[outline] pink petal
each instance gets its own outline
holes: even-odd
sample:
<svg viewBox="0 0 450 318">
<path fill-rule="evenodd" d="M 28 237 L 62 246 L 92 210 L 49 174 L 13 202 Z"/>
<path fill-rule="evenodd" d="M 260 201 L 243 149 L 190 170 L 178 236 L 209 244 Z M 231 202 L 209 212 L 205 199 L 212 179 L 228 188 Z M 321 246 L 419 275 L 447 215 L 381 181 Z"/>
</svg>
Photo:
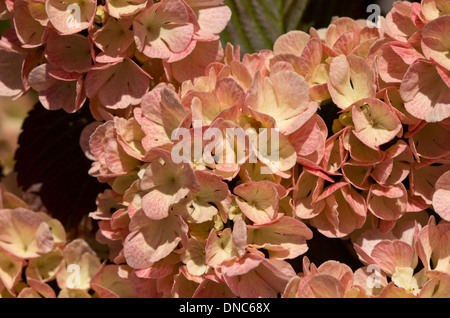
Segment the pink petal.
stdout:
<svg viewBox="0 0 450 318">
<path fill-rule="evenodd" d="M 446 164 L 438 164 L 436 165 L 427 165 L 423 167 L 417 168 L 413 166 L 411 173 L 412 181 L 412 191 L 415 196 L 419 196 L 427 205 L 432 205 L 432 198 L 435 191 L 435 185 L 438 179 L 445 173 L 450 169 L 450 165 Z"/>
<path fill-rule="evenodd" d="M 422 31 L 422 49 L 425 55 L 428 60 L 433 61 L 437 63 L 448 70 L 450 70 L 450 59 L 448 55 L 448 52 L 450 48 L 450 43 L 449 39 L 444 35 L 450 32 L 450 15 L 446 15 L 441 17 L 426 24 Z"/>
<path fill-rule="evenodd" d="M 110 15 L 118 19 L 124 18 L 135 14 L 145 8 L 147 1 L 145 0 L 111 0 L 106 2 L 105 7 L 105 11 Z"/>
<path fill-rule="evenodd" d="M 354 130 L 348 130 L 344 131 L 341 137 L 344 149 L 348 150 L 351 158 L 355 161 L 355 165 L 358 162 L 366 166 L 370 164 L 374 164 L 379 163 L 382 159 L 382 152 L 378 149 L 374 149 L 370 147 L 357 138 Z"/>
<path fill-rule="evenodd" d="M 393 9 L 387 14 L 386 19 L 387 34 L 396 40 L 400 41 L 405 42 L 418 30 L 411 17 L 412 13 L 412 3 L 405 1 L 400 1 L 393 4 Z"/>
<path fill-rule="evenodd" d="M 311 39 L 307 44 L 302 53 L 299 62 L 301 70 L 305 74 L 312 74 L 315 70 L 317 66 L 321 63 L 322 57 L 322 42 L 317 39 Z"/>
<path fill-rule="evenodd" d="M 317 216 L 311 220 L 311 224 L 319 230 L 323 234 L 328 237 L 343 237 L 362 227 L 366 219 L 367 208 L 363 197 L 359 194 L 351 186 L 345 185 L 347 186 L 338 187 L 329 195 L 325 199 L 326 204 L 324 210 Z"/>
<path fill-rule="evenodd" d="M 184 4 L 178 0 L 170 1 L 164 0 L 160 2 L 150 6 L 138 15 L 133 23 L 133 27 L 137 49 L 149 57 L 154 58 L 169 59 L 175 53 L 180 53 L 187 49 L 193 38 L 194 26 L 190 22 L 189 14 Z"/>
<path fill-rule="evenodd" d="M 111 265 L 103 265 L 97 273 L 92 277 L 91 282 L 91 288 L 102 298 L 136 298 L 137 294 L 135 288 L 130 280 L 128 279 L 131 273 L 131 268 L 125 266 Z"/>
<path fill-rule="evenodd" d="M 341 55 L 332 60 L 330 67 L 330 71 L 328 83 L 328 88 L 334 103 L 341 109 L 345 109 L 354 103 L 362 99 L 367 98 L 375 97 L 376 90 L 375 75 L 374 71 L 369 66 L 363 58 L 352 55 L 347 56 Z"/>
<path fill-rule="evenodd" d="M 369 107 L 369 114 L 365 113 L 360 107 L 354 105 L 352 116 L 355 127 L 354 135 L 365 144 L 373 149 L 392 140 L 401 131 L 402 127 L 400 121 L 390 107 L 386 104 L 377 99 L 365 99 L 366 107 Z"/>
<path fill-rule="evenodd" d="M 296 183 L 293 194 L 293 205 L 295 216 L 296 216 L 302 219 L 309 219 L 315 216 L 321 212 L 324 207 L 325 202 L 323 200 L 314 202 L 320 188 L 323 184 L 323 180 L 312 174 L 307 172 L 302 172 Z"/>
<path fill-rule="evenodd" d="M 132 60 L 125 59 L 121 62 L 116 64 L 110 65 L 103 69 L 93 70 L 89 71 L 86 77 L 85 88 L 86 86 L 86 95 L 91 98 L 98 94 L 99 101 L 107 107 L 113 109 L 123 109 L 131 105 L 135 105 L 139 104 L 146 93 L 150 85 L 150 80 L 148 75 L 138 66 Z"/>
<path fill-rule="evenodd" d="M 431 123 L 426 125 L 413 135 L 411 140 L 414 144 L 415 151 L 421 158 L 436 159 L 443 158 L 450 153 L 450 146 L 448 142 L 450 135 L 450 130 L 448 126 L 437 123 Z M 430 136 L 434 136 L 431 139 Z"/>
<path fill-rule="evenodd" d="M 403 60 L 392 48 L 392 43 L 387 43 L 382 46 L 380 50 L 381 50 L 377 60 L 380 77 L 387 83 L 401 83 L 402 80 L 409 66 Z"/>
<path fill-rule="evenodd" d="M 141 106 L 143 115 L 152 122 L 155 126 L 162 126 L 158 130 L 163 130 L 166 136 L 164 140 L 170 141 L 173 133 L 180 125 L 185 118 L 187 113 L 176 94 L 170 89 L 160 87 L 155 89 L 143 96 Z"/>
<path fill-rule="evenodd" d="M 290 217 L 284 216 L 272 224 L 249 226 L 249 243 L 253 245 L 257 248 L 264 248 L 269 251 L 270 256 L 276 258 L 288 259 L 294 258 L 306 252 L 308 248 L 306 244 L 306 240 L 312 239 L 312 232 L 304 223 Z"/>
<path fill-rule="evenodd" d="M 253 84 L 253 89 L 251 89 L 247 98 L 246 104 L 262 114 L 271 116 L 275 121 L 282 134 L 288 135 L 301 127 L 306 121 L 310 119 L 317 109 L 317 103 L 309 103 L 309 88 L 303 77 L 292 71 L 280 71 L 261 81 L 256 77 Z"/>
<path fill-rule="evenodd" d="M 322 136 L 319 125 L 317 124 L 317 120 L 316 116 L 315 116 L 305 123 L 306 124 L 288 137 L 292 145 L 295 149 L 298 155 L 305 156 L 312 154 L 317 149 L 322 146 L 323 141 Z"/>
<path fill-rule="evenodd" d="M 95 32 L 92 38 L 97 47 L 98 47 L 107 55 L 112 57 L 116 57 L 120 55 L 126 51 L 133 41 L 133 32 L 130 28 L 132 24 L 131 21 L 123 20 L 108 19 L 105 25 L 100 29 Z"/>
<path fill-rule="evenodd" d="M 342 298 L 345 291 L 342 285 L 339 280 L 334 277 L 327 274 L 318 274 L 315 275 L 305 283 L 300 291 L 299 296 L 301 298 Z"/>
<path fill-rule="evenodd" d="M 91 54 L 92 47 L 90 41 L 86 37 L 77 34 L 73 35 L 58 35 L 55 31 L 49 35 L 45 49 L 46 57 L 50 63 L 63 69 L 68 72 L 76 72 L 80 73 L 87 72 L 92 67 L 92 52 Z"/>
<path fill-rule="evenodd" d="M 33 17 L 30 12 L 30 8 L 28 2 L 20 0 L 14 2 L 14 15 L 13 22 L 16 33 L 20 41 L 24 44 L 23 47 L 30 48 L 37 47 L 43 44 L 44 33 L 45 31 L 45 26 L 43 26 L 37 21 Z"/>
<path fill-rule="evenodd" d="M 140 184 L 141 190 L 149 190 L 149 192 L 143 196 L 142 203 L 143 210 L 148 217 L 154 220 L 160 220 L 166 218 L 169 214 L 169 210 L 170 206 L 177 203 L 187 195 L 191 190 L 197 192 L 201 189 L 197 181 L 194 173 L 190 165 L 185 163 L 177 164 L 173 162 L 169 151 L 154 149 L 152 152 L 156 154 L 165 161 L 163 166 L 158 159 L 152 161 L 145 171 Z"/>
<path fill-rule="evenodd" d="M 140 209 L 131 220 L 130 227 L 131 232 L 124 242 L 124 255 L 128 265 L 136 269 L 142 269 L 150 267 L 154 263 L 168 256 L 178 245 L 187 234 L 187 226 L 181 218 L 173 215 L 159 221 L 148 219 Z"/>
<path fill-rule="evenodd" d="M 388 275 L 392 275 L 395 271 L 395 267 L 412 267 L 414 253 L 413 248 L 408 244 L 402 241 L 395 240 L 393 241 L 383 241 L 377 244 L 374 248 L 371 254 L 372 257 L 375 261 Z"/>
<path fill-rule="evenodd" d="M 81 76 L 78 79 L 58 80 L 51 75 L 52 67 L 48 64 L 42 64 L 32 70 L 29 75 L 28 81 L 31 87 L 39 92 L 39 98 L 44 107 L 50 110 L 64 109 L 67 113 L 72 113 L 80 109 L 83 105 L 86 98 L 83 88 L 83 80 Z"/>
<path fill-rule="evenodd" d="M 72 0 L 68 1 L 62 0 L 50 0 L 46 2 L 46 10 L 51 23 L 61 34 L 74 34 L 90 27 L 93 23 L 97 7 L 97 0 L 83 0 L 78 2 Z"/>
<path fill-rule="evenodd" d="M 231 11 L 229 7 L 225 5 L 212 6 L 212 3 L 210 8 L 209 6 L 205 7 L 193 8 L 196 13 L 198 23 L 200 27 L 199 34 L 201 34 L 200 39 L 213 39 L 224 30 L 229 21 L 231 17 Z M 189 2 L 187 3 L 191 6 Z"/>
<path fill-rule="evenodd" d="M 21 78 L 22 68 L 25 59 L 25 55 L 14 51 L 0 48 L 0 96 L 17 97 L 25 91 L 24 85 Z"/>
<path fill-rule="evenodd" d="M 321 264 L 318 268 L 319 274 L 327 274 L 332 276 L 338 279 L 344 288 L 345 291 L 349 290 L 353 285 L 353 273 L 352 269 L 348 266 L 342 263 L 335 261 L 327 261 Z"/>
<path fill-rule="evenodd" d="M 421 13 L 424 18 L 428 21 L 431 21 L 436 19 L 440 17 L 441 15 L 450 14 L 450 7 L 447 1 L 445 0 L 422 0 L 421 3 Z"/>
<path fill-rule="evenodd" d="M 406 190 L 402 184 L 398 184 L 398 185 L 386 187 L 378 185 L 371 185 L 370 192 L 368 198 L 368 209 L 376 216 L 381 219 L 386 220 L 394 220 L 398 219 L 406 212 L 407 196 Z"/>
<path fill-rule="evenodd" d="M 20 258 L 9 253 L 2 249 L 0 249 L 0 268 L 2 269 L 0 272 L 0 281 L 12 295 L 15 295 L 14 288 L 19 281 L 22 273 L 22 269 L 26 262 Z"/>
<path fill-rule="evenodd" d="M 245 97 L 245 93 L 243 89 L 231 78 L 224 78 L 217 81 L 216 86 L 216 95 L 220 103 L 226 106 L 230 107 L 235 105 L 239 105 L 239 106 L 243 105 Z"/>
<path fill-rule="evenodd" d="M 433 206 L 437 214 L 445 220 L 448 221 L 450 220 L 450 171 L 442 175 L 438 180 L 435 185 L 436 191 L 433 196 Z"/>
<path fill-rule="evenodd" d="M 431 122 L 437 122 L 450 117 L 450 90 L 436 69 L 436 65 L 424 61 L 420 61 L 411 65 L 405 75 L 400 88 L 400 94 L 405 103 L 405 107 L 408 112 L 415 117 Z"/>
<path fill-rule="evenodd" d="M 21 208 L 18 208 L 13 210 L 0 210 L 0 247 L 17 257 L 24 258 L 35 258 L 52 250 L 54 244 L 54 240 L 48 225 L 38 214 L 29 210 Z"/>
<path fill-rule="evenodd" d="M 258 182 L 251 182 L 240 185 L 235 188 L 234 193 L 240 197 L 236 199 L 237 204 L 246 216 L 256 224 L 263 224 L 268 223 L 275 219 L 278 211 L 278 197 L 277 190 L 271 182 L 265 181 Z"/>
<path fill-rule="evenodd" d="M 300 57 L 302 53 L 310 38 L 310 37 L 307 33 L 300 31 L 291 31 L 284 35 L 283 35 L 277 39 L 274 45 L 274 52 L 276 55 L 283 54 L 292 54 Z"/>
<path fill-rule="evenodd" d="M 222 48 L 219 41 L 210 41 L 208 42 L 197 42 L 194 49 L 186 56 L 181 56 L 176 58 L 177 61 L 170 61 L 170 63 L 165 63 L 166 68 L 170 69 L 170 73 L 173 78 L 180 83 L 189 80 L 193 80 L 198 77 L 204 75 L 206 67 L 212 63 L 220 59 L 222 55 Z"/>
<path fill-rule="evenodd" d="M 208 279 L 205 279 L 198 287 L 193 296 L 193 298 L 234 298 L 236 297 L 228 287 L 224 284 L 220 284 Z"/>
</svg>

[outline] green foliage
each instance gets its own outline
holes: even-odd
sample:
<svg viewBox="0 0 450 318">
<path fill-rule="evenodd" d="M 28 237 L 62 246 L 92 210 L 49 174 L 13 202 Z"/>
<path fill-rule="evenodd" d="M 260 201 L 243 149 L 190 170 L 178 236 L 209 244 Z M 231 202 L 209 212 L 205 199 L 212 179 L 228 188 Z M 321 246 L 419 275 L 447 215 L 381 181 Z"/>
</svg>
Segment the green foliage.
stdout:
<svg viewBox="0 0 450 318">
<path fill-rule="evenodd" d="M 9 20 L 4 20 L 6 21 L 0 21 L 0 36 L 3 32 L 3 31 L 10 27 L 10 25 Z"/>
<path fill-rule="evenodd" d="M 277 38 L 282 34 L 290 30 L 301 29 L 305 27 L 301 22 L 303 14 L 311 0 L 226 0 L 225 3 L 231 8 L 233 13 L 230 23 L 222 35 L 224 41 L 241 45 L 241 48 L 247 52 L 255 52 L 264 49 L 270 49 Z"/>
<path fill-rule="evenodd" d="M 224 44 L 228 42 L 241 46 L 242 53 L 253 53 L 265 49 L 272 49 L 275 41 L 281 35 L 293 30 L 302 30 L 307 32 L 312 27 L 319 28 L 327 26 L 331 20 L 333 16 L 348 16 L 356 19 L 365 17 L 366 12 L 365 8 L 368 1 L 364 0 L 355 0 L 349 1 L 335 0 L 226 0 L 224 1 L 231 9 L 233 14 L 231 20 L 226 29 L 221 35 Z"/>
<path fill-rule="evenodd" d="M 95 201 L 97 194 L 103 191 L 107 186 L 99 182 L 88 174 L 92 162 L 84 154 L 79 143 L 81 133 L 85 126 L 94 120 L 90 113 L 88 103 L 77 113 L 69 114 L 62 110 L 48 111 L 39 103 L 29 113 L 22 127 L 22 132 L 19 138 L 19 147 L 15 154 L 16 163 L 15 168 L 19 185 L 25 190 L 36 184 L 41 184 L 38 193 L 45 207 L 69 229 L 77 227 L 83 216 L 96 209 Z"/>
</svg>

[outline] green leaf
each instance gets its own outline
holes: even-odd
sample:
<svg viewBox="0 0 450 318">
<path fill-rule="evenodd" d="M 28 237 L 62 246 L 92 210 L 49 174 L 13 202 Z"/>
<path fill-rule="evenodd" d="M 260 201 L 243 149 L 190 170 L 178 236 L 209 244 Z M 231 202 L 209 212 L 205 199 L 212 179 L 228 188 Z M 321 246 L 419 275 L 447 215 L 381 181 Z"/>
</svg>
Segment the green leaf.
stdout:
<svg viewBox="0 0 450 318">
<path fill-rule="evenodd" d="M 9 20 L 4 20 L 6 21 L 0 21 L 0 37 L 4 31 L 10 27 L 10 23 Z"/>
<path fill-rule="evenodd" d="M 91 115 L 87 104 L 75 114 L 68 114 L 62 110 L 53 111 L 45 110 L 39 102 L 29 113 L 22 126 L 22 132 L 19 138 L 19 147 L 16 152 L 15 157 L 16 161 L 15 170 L 17 174 L 19 184 L 25 190 L 29 189 L 32 185 L 41 183 L 42 185 L 38 193 L 44 205 L 50 213 L 64 224 L 67 229 L 76 228 L 83 217 L 96 209 L 95 201 L 98 193 L 102 192 L 107 186 L 98 182 L 96 178 L 91 177 L 88 173 L 92 163 L 84 154 L 79 143 L 81 132 L 86 125 L 94 120 Z"/>
<path fill-rule="evenodd" d="M 221 34 L 222 40 L 225 45 L 228 41 L 234 45 L 240 45 L 242 53 L 253 53 L 265 49 L 272 49 L 274 43 L 278 37 L 292 30 L 302 30 L 306 32 L 312 27 L 318 28 L 325 27 L 329 24 L 333 16 L 348 16 L 356 19 L 365 17 L 366 13 L 365 7 L 369 1 L 365 0 L 344 1 L 337 0 L 225 0 L 225 3 L 232 9 L 232 17 L 227 27 Z"/>
</svg>

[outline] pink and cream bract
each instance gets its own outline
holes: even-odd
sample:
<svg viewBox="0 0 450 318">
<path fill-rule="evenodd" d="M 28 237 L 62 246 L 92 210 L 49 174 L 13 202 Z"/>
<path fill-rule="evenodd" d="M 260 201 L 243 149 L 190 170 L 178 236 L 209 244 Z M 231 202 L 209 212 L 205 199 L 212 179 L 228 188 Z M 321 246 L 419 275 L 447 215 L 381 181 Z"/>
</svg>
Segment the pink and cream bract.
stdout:
<svg viewBox="0 0 450 318">
<path fill-rule="evenodd" d="M 97 209 L 88 216 L 99 226 L 95 245 L 78 236 L 67 240 L 63 226 L 44 209 L 31 204 L 5 181 L 0 186 L 0 269 L 0 295 L 20 297 L 281 297 L 365 297 L 374 298 L 409 297 L 450 297 L 450 0 L 398 1 L 377 28 L 363 20 L 335 17 L 326 29 L 290 32 L 278 38 L 272 49 L 244 55 L 232 43 L 222 47 L 219 36 L 231 18 L 231 11 L 222 0 L 152 0 L 112 1 L 9 0 L 0 2 L 0 18 L 11 18 L 12 27 L 4 32 L 0 42 L 0 95 L 17 98 L 34 89 L 42 105 L 49 110 L 63 109 L 70 114 L 88 106 L 96 121 L 85 127 L 79 143 L 92 164 L 89 174 L 110 187 L 97 197 Z M 316 265 L 306 255 L 316 233 L 333 240 L 347 240 L 361 265 L 358 269 L 332 259 Z M 82 271 L 77 286 L 72 285 L 69 274 L 73 264 Z M 186 137 L 192 156 L 180 163 L 179 150 L 186 145 Z M 103 258 L 94 250 L 97 245 L 107 246 L 108 254 Z M 294 271 L 293 261 L 303 266 L 300 272 Z M 47 284 L 56 279 L 58 291 Z M 230 131 L 243 132 L 241 140 Z"/>
</svg>

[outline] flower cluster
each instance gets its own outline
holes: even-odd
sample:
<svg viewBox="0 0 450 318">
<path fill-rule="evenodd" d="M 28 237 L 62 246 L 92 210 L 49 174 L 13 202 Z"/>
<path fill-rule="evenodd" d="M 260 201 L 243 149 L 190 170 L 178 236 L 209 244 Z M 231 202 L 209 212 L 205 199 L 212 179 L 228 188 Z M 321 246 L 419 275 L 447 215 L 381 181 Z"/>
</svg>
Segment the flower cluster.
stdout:
<svg viewBox="0 0 450 318">
<path fill-rule="evenodd" d="M 37 298 L 80 298 L 103 297 L 148 297 L 153 295 L 151 290 L 147 289 L 147 282 L 137 277 L 128 265 L 112 265 L 102 261 L 100 256 L 89 242 L 90 238 L 75 237 L 66 231 L 60 221 L 52 217 L 42 204 L 37 194 L 40 184 L 33 185 L 28 191 L 24 192 L 16 185 L 15 174 L 11 174 L 1 180 L 0 187 L 0 255 L 0 297 Z"/>
<path fill-rule="evenodd" d="M 230 9 L 223 4 L 223 0 L 160 0 L 102 1 L 91 0 L 69 1 L 58 0 L 18 1 L 2 0 L 0 4 L 0 19 L 11 18 L 12 28 L 5 31 L 0 42 L 0 57 L 3 62 L 0 67 L 0 95 L 18 97 L 31 88 L 38 91 L 41 104 L 49 110 L 63 109 L 70 113 L 78 111 L 89 97 L 94 113 L 123 110 L 138 104 L 153 84 L 163 79 L 179 82 L 201 75 L 207 64 L 216 61 L 222 53 L 218 35 L 225 27 L 231 15 Z"/>
<path fill-rule="evenodd" d="M 445 250 L 448 243 L 448 224 L 435 224 L 434 218 L 430 218 L 426 224 L 427 216 L 425 212 L 417 216 L 402 218 L 392 231 L 382 232 L 378 229 L 369 229 L 357 238 L 355 248 L 359 256 L 367 266 L 359 268 L 354 273 L 351 268 L 345 264 L 331 260 L 325 262 L 318 267 L 311 263 L 307 257 L 303 257 L 303 272 L 290 280 L 284 292 L 283 297 L 288 298 L 325 298 L 357 298 L 376 297 L 381 298 L 448 297 L 448 291 L 450 287 L 448 256 Z M 428 238 L 432 238 L 429 242 Z"/>
<path fill-rule="evenodd" d="M 87 95 L 94 118 L 99 120 L 86 126 L 79 142 L 86 156 L 93 161 L 89 174 L 111 187 L 97 197 L 97 210 L 89 215 L 98 222 L 97 241 L 109 247 L 109 264 L 92 278 L 90 285 L 101 297 L 133 296 L 156 297 L 450 297 L 449 239 L 450 205 L 450 43 L 445 35 L 450 27 L 449 0 L 424 0 L 420 3 L 397 2 L 378 27 L 362 20 L 336 17 L 326 29 L 289 32 L 278 39 L 272 49 L 242 56 L 239 48 L 229 44 L 223 49 L 216 37 L 230 17 L 222 1 L 130 1 L 115 8 L 110 0 L 102 7 L 85 0 L 82 23 L 75 29 L 66 26 L 68 10 L 57 0 L 45 1 L 44 12 L 21 8 L 18 0 L 9 11 L 13 13 L 16 41 L 2 39 L 5 54 L 25 59 L 21 81 L 38 90 L 42 104 L 50 109 L 78 110 Z M 330 239 L 350 240 L 363 267 L 353 271 L 348 265 L 331 260 L 317 266 L 304 256 L 302 273 L 296 273 L 292 263 L 308 251 L 308 240 L 314 240 L 312 229 Z M 24 10 L 43 28 L 41 40 L 21 34 L 17 16 Z M 36 67 L 29 60 L 40 50 L 47 61 Z"/>
</svg>

